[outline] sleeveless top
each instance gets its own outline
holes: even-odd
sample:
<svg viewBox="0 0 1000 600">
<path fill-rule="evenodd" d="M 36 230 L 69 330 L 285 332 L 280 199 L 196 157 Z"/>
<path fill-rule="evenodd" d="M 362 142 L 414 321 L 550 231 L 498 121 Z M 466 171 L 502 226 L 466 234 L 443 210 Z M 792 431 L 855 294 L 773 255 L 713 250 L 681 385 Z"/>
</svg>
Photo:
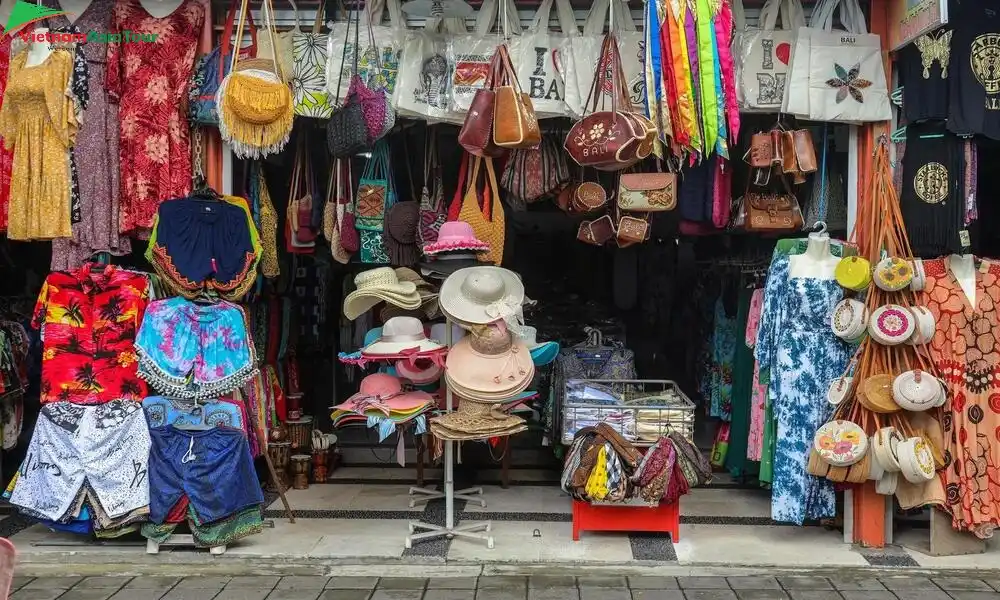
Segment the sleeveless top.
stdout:
<svg viewBox="0 0 1000 600">
<path fill-rule="evenodd" d="M 957 65 L 951 58 L 951 47 L 954 31 L 950 29 L 941 29 L 921 36 L 899 51 L 897 62 L 901 83 L 904 87 L 903 109 L 906 120 L 909 123 L 932 119 L 947 119 L 949 106 L 949 76 L 955 72 Z"/>
<path fill-rule="evenodd" d="M 1000 139 L 1000 58 L 1000 9 L 995 0 L 964 0 L 960 3 L 952 2 L 953 13 L 949 19 L 954 25 L 950 61 L 955 71 L 949 70 L 949 77 L 956 77 L 950 86 L 950 99 L 948 127 L 951 131 L 960 134 L 978 134 L 994 139 Z"/>
<path fill-rule="evenodd" d="M 929 258 L 952 253 L 962 253 L 959 231 L 964 228 L 964 205 L 965 145 L 962 139 L 946 131 L 945 124 L 941 120 L 907 125 L 906 153 L 904 158 L 900 207 L 912 248 L 915 256 Z"/>
</svg>

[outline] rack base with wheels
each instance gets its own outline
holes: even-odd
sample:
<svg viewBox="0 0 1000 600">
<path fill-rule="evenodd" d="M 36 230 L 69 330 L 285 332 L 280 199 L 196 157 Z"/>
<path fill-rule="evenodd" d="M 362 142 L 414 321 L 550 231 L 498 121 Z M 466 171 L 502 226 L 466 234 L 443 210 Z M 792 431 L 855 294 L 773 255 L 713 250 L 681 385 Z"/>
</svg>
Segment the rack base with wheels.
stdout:
<svg viewBox="0 0 1000 600">
<path fill-rule="evenodd" d="M 574 499 L 572 507 L 572 540 L 579 541 L 581 531 L 608 531 L 653 532 L 669 533 L 672 542 L 679 542 L 679 530 L 680 506 L 679 501 L 670 504 L 662 503 L 656 506 L 650 506 L 646 502 L 604 503 L 590 503 Z"/>
</svg>

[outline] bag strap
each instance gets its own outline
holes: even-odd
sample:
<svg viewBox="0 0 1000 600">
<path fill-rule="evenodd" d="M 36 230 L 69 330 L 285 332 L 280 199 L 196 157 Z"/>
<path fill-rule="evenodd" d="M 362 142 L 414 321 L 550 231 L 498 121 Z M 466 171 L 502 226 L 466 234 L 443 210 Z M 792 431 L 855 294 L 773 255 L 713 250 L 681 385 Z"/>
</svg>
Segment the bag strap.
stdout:
<svg viewBox="0 0 1000 600">
<path fill-rule="evenodd" d="M 236 19 L 236 15 L 239 5 L 236 0 L 232 0 L 227 14 L 220 46 L 220 54 L 218 66 L 219 78 L 220 82 L 225 75 L 224 68 L 226 58 L 232 50 L 232 41 Z M 249 24 L 251 39 L 251 45 L 247 47 L 251 56 L 256 56 L 257 40 L 257 29 L 254 25 L 251 12 L 247 17 Z M 238 48 L 234 51 L 238 53 L 243 51 L 243 48 Z"/>
<path fill-rule="evenodd" d="M 531 32 L 546 32 L 550 30 L 549 27 L 552 6 L 554 0 L 542 0 L 542 2 L 539 6 L 532 21 L 530 28 Z"/>
<path fill-rule="evenodd" d="M 276 42 L 277 34 L 274 22 L 274 12 L 272 0 L 264 0 L 262 7 L 262 14 L 264 17 L 265 24 L 272 48 L 277 48 Z M 280 81 L 285 81 L 281 64 L 277 56 L 277 52 L 272 52 L 272 61 L 274 65 L 275 73 Z"/>
<path fill-rule="evenodd" d="M 580 36 L 580 30 L 577 24 L 575 14 L 569 0 L 554 0 L 561 32 L 563 36 Z"/>
<path fill-rule="evenodd" d="M 432 165 L 436 162 L 436 137 L 430 134 L 430 126 L 428 126 L 426 138 L 424 158 L 424 187 L 429 189 L 430 181 L 430 177 L 432 169 Z"/>
<path fill-rule="evenodd" d="M 301 29 L 299 19 L 299 10 L 295 0 L 288 0 L 288 1 L 292 8 L 295 16 L 292 31 L 294 33 L 301 33 Z"/>
<path fill-rule="evenodd" d="M 322 30 L 325 19 L 325 8 L 326 2 L 323 0 L 320 4 L 316 11 L 312 31 L 313 34 L 320 34 Z"/>
<path fill-rule="evenodd" d="M 738 33 L 745 31 L 747 27 L 745 12 L 746 13 L 742 0 L 733 0 L 731 4 L 732 8 L 733 20 L 735 31 Z"/>
<path fill-rule="evenodd" d="M 291 180 L 289 186 L 289 192 L 288 196 L 291 203 L 301 197 L 301 190 L 302 166 L 304 158 L 303 140 L 300 138 L 296 143 L 296 147 L 293 162 Z"/>
<path fill-rule="evenodd" d="M 760 11 L 758 21 L 758 29 L 765 31 L 773 31 L 776 26 L 779 14 L 784 15 L 785 4 L 784 0 L 766 0 Z M 787 21 L 785 25 L 787 27 Z"/>
<path fill-rule="evenodd" d="M 800 0 L 785 0 L 782 8 L 783 10 L 781 14 L 784 29 L 793 31 L 797 31 L 798 28 L 807 26 L 804 9 Z"/>
</svg>

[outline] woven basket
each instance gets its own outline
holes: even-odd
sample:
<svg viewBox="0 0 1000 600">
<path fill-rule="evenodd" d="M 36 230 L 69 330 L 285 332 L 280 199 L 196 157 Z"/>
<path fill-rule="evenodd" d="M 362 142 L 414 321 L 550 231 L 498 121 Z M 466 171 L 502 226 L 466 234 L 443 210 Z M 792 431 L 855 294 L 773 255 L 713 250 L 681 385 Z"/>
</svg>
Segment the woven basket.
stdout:
<svg viewBox="0 0 1000 600">
<path fill-rule="evenodd" d="M 862 405 L 876 413 L 887 414 L 898 412 L 902 410 L 893 398 L 892 391 L 893 377 L 887 374 L 869 376 L 861 385 L 856 397 Z"/>
</svg>

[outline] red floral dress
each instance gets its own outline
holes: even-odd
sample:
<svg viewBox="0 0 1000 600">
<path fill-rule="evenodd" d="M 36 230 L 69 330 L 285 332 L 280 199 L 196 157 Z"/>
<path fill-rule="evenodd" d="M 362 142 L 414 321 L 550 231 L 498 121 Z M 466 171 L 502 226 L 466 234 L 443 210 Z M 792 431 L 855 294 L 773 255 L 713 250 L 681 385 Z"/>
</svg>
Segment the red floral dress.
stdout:
<svg viewBox="0 0 1000 600">
<path fill-rule="evenodd" d="M 0 231 L 6 231 L 8 224 L 9 192 L 11 181 L 11 174 L 13 163 L 14 150 L 8 150 L 0 138 Z M 4 35 L 0 40 L 0 106 L 2 106 L 2 99 L 6 86 L 9 69 L 12 35 Z"/>
<path fill-rule="evenodd" d="M 42 333 L 43 345 L 41 388 L 41 403 L 64 401 L 80 404 L 101 404 L 118 399 L 141 401 L 147 394 L 146 384 L 137 376 L 138 358 L 134 348 L 137 332 L 149 300 L 149 281 L 147 276 L 111 266 L 93 269 L 89 263 L 75 272 L 57 271 L 47 277 L 35 307 L 32 325 Z"/>
<path fill-rule="evenodd" d="M 205 15 L 204 5 L 197 0 L 184 0 L 176 10 L 164 18 L 155 18 L 136 0 L 117 0 L 111 30 L 158 35 L 155 42 L 134 41 L 109 44 L 106 81 L 109 98 L 119 103 L 121 194 L 120 229 L 121 233 L 147 235 L 160 202 L 167 199 L 185 196 L 190 192 L 192 175 L 190 136 L 186 115 L 189 84 Z"/>
<path fill-rule="evenodd" d="M 925 298 L 936 320 L 936 332 L 929 349 L 941 376 L 947 384 L 950 397 L 943 416 L 947 463 L 941 474 L 947 497 L 946 509 L 952 514 L 954 529 L 971 531 L 981 538 L 989 537 L 1000 522 L 1000 346 L 997 339 L 1000 334 L 1000 265 L 984 261 L 977 263 L 975 308 L 971 304 L 945 259 L 923 260 L 926 275 Z"/>
</svg>

